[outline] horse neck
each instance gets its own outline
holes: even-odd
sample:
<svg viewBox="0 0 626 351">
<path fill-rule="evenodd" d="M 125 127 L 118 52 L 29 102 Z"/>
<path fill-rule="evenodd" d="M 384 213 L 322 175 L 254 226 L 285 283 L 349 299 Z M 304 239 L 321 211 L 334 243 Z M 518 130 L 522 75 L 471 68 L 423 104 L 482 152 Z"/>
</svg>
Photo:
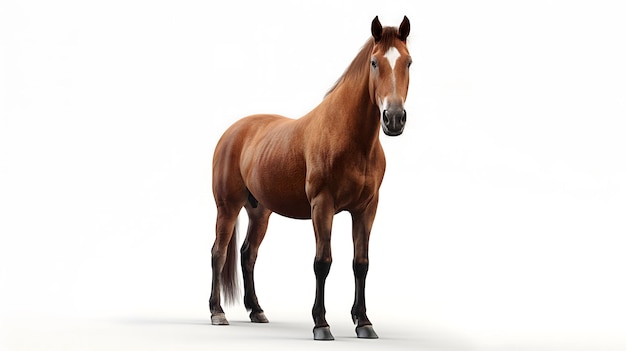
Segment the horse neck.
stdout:
<svg viewBox="0 0 626 351">
<path fill-rule="evenodd" d="M 369 153 L 372 149 L 379 141 L 380 120 L 378 107 L 372 103 L 369 92 L 369 81 L 359 82 L 350 81 L 346 79 L 337 86 L 326 98 L 322 103 L 326 112 L 323 115 L 324 122 L 328 125 L 332 125 L 331 131 L 342 135 L 342 139 L 347 141 L 351 144 L 351 148 L 355 146 L 362 148 L 364 152 Z"/>
</svg>

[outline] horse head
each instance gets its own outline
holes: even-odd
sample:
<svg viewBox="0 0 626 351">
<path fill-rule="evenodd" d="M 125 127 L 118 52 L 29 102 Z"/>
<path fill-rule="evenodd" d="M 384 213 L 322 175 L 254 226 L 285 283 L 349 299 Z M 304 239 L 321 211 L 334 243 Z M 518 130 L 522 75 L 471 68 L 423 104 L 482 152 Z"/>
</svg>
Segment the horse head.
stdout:
<svg viewBox="0 0 626 351">
<path fill-rule="evenodd" d="M 390 27 L 383 28 L 377 16 L 372 22 L 371 30 L 374 42 L 374 46 L 371 54 L 369 80 L 369 91 L 372 102 L 379 107 L 382 127 L 384 134 L 391 136 L 397 136 L 403 133 L 407 115 L 404 106 L 408 91 L 409 79 L 409 70 L 412 60 L 406 44 L 410 29 L 410 24 L 406 15 L 398 28 Z"/>
</svg>

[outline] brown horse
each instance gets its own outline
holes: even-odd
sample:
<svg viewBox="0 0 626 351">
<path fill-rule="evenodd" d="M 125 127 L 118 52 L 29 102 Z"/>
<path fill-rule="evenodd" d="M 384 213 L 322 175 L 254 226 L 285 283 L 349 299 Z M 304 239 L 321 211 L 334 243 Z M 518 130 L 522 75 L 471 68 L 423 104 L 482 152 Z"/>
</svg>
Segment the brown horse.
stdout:
<svg viewBox="0 0 626 351">
<path fill-rule="evenodd" d="M 210 302 L 213 325 L 227 325 L 219 294 L 233 301 L 236 296 L 236 224 L 241 208 L 245 207 L 249 217 L 247 234 L 241 250 L 241 261 L 244 284 L 244 301 L 252 322 L 264 323 L 268 321 L 257 300 L 253 276 L 258 250 L 267 230 L 269 216 L 273 212 L 292 218 L 312 219 L 316 242 L 314 269 L 316 280 L 316 295 L 312 313 L 315 326 L 313 332 L 315 340 L 333 340 L 325 317 L 324 294 L 325 281 L 331 266 L 331 230 L 334 214 L 346 210 L 352 215 L 352 234 L 354 247 L 353 268 L 355 279 L 355 299 L 351 312 L 358 338 L 378 338 L 366 314 L 364 289 L 368 265 L 368 243 L 378 203 L 378 195 L 385 169 L 385 156 L 379 140 L 380 126 L 386 135 L 395 136 L 402 134 L 406 120 L 404 105 L 408 90 L 411 59 L 405 43 L 411 26 L 406 16 L 399 27 L 383 27 L 376 16 L 371 25 L 371 37 L 321 103 L 306 115 L 296 120 L 276 115 L 254 115 L 239 120 L 224 133 L 216 147 L 213 160 L 213 191 L 217 208 L 216 237 L 212 252 L 212 288 Z"/>
</svg>

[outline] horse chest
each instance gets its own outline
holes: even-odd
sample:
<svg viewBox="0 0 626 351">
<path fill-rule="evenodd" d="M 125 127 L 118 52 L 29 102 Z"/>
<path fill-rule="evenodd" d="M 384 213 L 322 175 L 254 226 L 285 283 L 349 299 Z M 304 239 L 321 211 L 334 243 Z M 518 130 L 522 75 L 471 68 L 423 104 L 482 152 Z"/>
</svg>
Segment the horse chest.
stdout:
<svg viewBox="0 0 626 351">
<path fill-rule="evenodd" d="M 353 201 L 360 202 L 362 197 L 369 198 L 376 192 L 377 192 L 382 180 L 382 174 L 378 174 L 378 172 L 373 172 L 367 168 L 353 168 L 345 170 L 345 171 L 342 177 L 334 180 L 334 186 L 337 199 L 342 199 L 346 202 L 351 202 Z"/>
<path fill-rule="evenodd" d="M 318 163 L 315 168 L 312 163 L 307 163 L 307 173 L 306 186 L 309 197 L 320 192 L 328 192 L 334 199 L 335 205 L 339 210 L 346 209 L 362 204 L 370 199 L 377 193 L 383 178 L 384 168 L 384 160 L 379 157 L 371 159 L 358 158 L 353 155 L 352 157 L 334 159 L 332 160 L 326 159 L 324 166 L 320 167 Z"/>
</svg>

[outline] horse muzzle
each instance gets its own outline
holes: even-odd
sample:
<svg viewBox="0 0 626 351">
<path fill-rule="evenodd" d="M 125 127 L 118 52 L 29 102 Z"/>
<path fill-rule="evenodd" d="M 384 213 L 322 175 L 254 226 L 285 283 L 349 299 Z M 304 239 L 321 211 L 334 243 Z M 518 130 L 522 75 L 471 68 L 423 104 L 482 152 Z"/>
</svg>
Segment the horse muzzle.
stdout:
<svg viewBox="0 0 626 351">
<path fill-rule="evenodd" d="M 401 109 L 386 109 L 382 111 L 382 128 L 384 133 L 389 136 L 398 136 L 402 134 L 405 126 L 407 113 L 403 108 Z"/>
</svg>

